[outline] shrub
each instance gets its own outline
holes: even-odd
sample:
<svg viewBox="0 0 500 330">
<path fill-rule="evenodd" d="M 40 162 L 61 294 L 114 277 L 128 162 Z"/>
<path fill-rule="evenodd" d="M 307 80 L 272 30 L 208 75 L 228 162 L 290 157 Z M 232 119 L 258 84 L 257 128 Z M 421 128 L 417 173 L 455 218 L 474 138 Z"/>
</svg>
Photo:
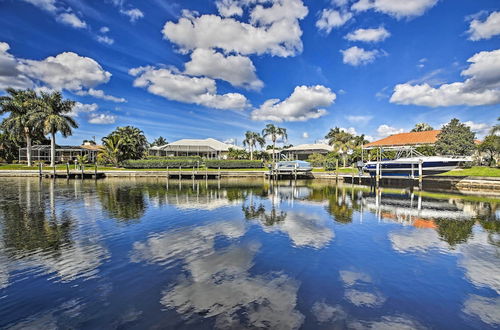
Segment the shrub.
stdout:
<svg viewBox="0 0 500 330">
<path fill-rule="evenodd" d="M 177 158 L 163 158 L 159 159 L 150 159 L 132 160 L 128 160 L 123 163 L 123 167 L 127 168 L 136 169 L 142 169 L 165 168 L 169 167 L 173 169 L 181 167 L 184 168 L 189 168 L 196 167 L 200 164 L 199 160 L 195 159 Z"/>
<path fill-rule="evenodd" d="M 263 166 L 263 162 L 259 160 L 207 160 L 206 159 L 205 164 L 208 168 L 216 168 L 227 169 L 248 168 L 262 168 Z"/>
<path fill-rule="evenodd" d="M 314 167 L 321 167 L 325 165 L 326 157 L 323 155 L 318 153 L 314 153 L 310 155 L 309 154 L 307 161 Z"/>
<path fill-rule="evenodd" d="M 148 160 L 192 160 L 202 162 L 202 157 L 198 156 L 180 156 L 176 157 L 168 156 L 148 156 L 144 158 Z"/>
</svg>

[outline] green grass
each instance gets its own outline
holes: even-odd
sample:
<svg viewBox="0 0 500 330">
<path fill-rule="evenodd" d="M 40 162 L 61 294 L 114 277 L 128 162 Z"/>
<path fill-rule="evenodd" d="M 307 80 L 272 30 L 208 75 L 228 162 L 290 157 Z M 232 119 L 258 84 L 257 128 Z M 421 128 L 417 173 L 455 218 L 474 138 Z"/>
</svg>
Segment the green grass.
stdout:
<svg viewBox="0 0 500 330">
<path fill-rule="evenodd" d="M 469 176 L 492 177 L 500 177 L 500 168 L 496 168 L 475 166 L 475 167 L 464 169 L 457 169 L 444 173 L 438 175 L 443 176 L 465 176 L 463 177 Z"/>
</svg>

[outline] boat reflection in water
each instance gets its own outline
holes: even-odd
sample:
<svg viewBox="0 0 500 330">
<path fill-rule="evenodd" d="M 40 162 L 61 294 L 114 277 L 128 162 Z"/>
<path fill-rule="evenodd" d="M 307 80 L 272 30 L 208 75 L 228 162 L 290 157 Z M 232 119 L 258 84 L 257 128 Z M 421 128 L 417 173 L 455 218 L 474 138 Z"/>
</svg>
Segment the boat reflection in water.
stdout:
<svg viewBox="0 0 500 330">
<path fill-rule="evenodd" d="M 144 179 L 89 181 L 42 181 L 25 179 L 0 179 L 3 189 L 0 195 L 0 328 L 100 328 L 104 325 L 116 328 L 265 328 L 280 329 L 355 328 L 496 328 L 500 326 L 500 225 L 498 199 L 390 189 L 371 190 L 367 187 L 334 185 L 327 181 L 270 182 L 265 180 L 187 181 Z"/>
</svg>

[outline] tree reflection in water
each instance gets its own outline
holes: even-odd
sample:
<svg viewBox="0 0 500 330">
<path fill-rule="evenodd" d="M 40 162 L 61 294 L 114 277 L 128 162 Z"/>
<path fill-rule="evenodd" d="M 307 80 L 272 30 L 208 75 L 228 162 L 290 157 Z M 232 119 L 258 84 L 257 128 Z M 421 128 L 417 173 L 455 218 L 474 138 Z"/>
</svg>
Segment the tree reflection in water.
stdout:
<svg viewBox="0 0 500 330">
<path fill-rule="evenodd" d="M 146 211 L 146 203 L 144 197 L 143 186 L 135 183 L 129 184 L 110 182 L 100 182 L 97 186 L 97 195 L 98 195 L 103 209 L 108 212 L 109 216 L 118 220 L 126 221 L 135 220 L 139 221 Z"/>
<path fill-rule="evenodd" d="M 27 255 L 34 251 L 50 251 L 55 254 L 64 246 L 68 246 L 72 243 L 71 236 L 74 220 L 69 209 L 57 214 L 53 200 L 54 196 L 54 182 L 50 183 L 49 187 L 50 199 L 49 197 L 50 206 L 47 205 L 47 200 L 43 195 L 42 186 L 28 180 L 25 186 L 19 185 L 17 194 L 15 199 L 0 203 L 0 212 L 3 228 L 2 232 L 4 248 L 10 253 L 20 256 Z"/>
</svg>

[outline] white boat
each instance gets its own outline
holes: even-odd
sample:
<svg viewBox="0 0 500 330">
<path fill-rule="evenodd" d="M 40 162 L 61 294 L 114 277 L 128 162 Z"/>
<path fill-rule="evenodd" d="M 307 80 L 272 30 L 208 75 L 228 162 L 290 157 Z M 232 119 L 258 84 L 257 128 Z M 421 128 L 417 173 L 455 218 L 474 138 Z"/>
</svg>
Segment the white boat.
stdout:
<svg viewBox="0 0 500 330">
<path fill-rule="evenodd" d="M 454 169 L 462 165 L 463 163 L 472 161 L 471 157 L 467 157 L 461 156 L 457 157 L 453 156 L 416 156 L 414 157 L 404 157 L 391 160 L 371 161 L 366 163 L 363 170 L 373 176 L 376 176 L 377 166 L 380 167 L 381 174 L 384 176 L 409 176 L 418 177 L 421 165 L 422 175 L 432 175 L 446 172 Z"/>
</svg>

